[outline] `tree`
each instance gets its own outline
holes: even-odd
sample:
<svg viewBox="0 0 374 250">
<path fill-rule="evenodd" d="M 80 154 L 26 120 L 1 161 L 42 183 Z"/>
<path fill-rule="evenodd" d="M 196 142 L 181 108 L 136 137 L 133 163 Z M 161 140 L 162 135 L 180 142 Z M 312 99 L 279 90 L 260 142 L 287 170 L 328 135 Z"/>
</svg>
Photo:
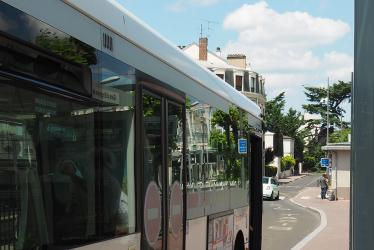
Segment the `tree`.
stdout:
<svg viewBox="0 0 374 250">
<path fill-rule="evenodd" d="M 265 129 L 272 132 L 277 133 L 281 133 L 284 135 L 294 138 L 299 132 L 300 127 L 304 124 L 303 118 L 300 112 L 292 108 L 290 108 L 286 114 L 284 114 L 285 104 L 285 99 L 284 91 L 277 96 L 273 99 L 266 102 L 265 109 L 266 111 L 264 119 L 265 121 Z"/>
<path fill-rule="evenodd" d="M 332 135 L 331 142 L 338 141 L 339 133 L 333 131 L 339 126 L 342 131 L 349 127 L 349 123 L 341 121 L 341 117 L 345 114 L 345 110 L 341 106 L 342 103 L 351 101 L 351 83 L 348 82 L 339 81 L 330 86 L 327 92 L 327 88 L 319 87 L 305 87 L 305 92 L 307 99 L 310 103 L 302 106 L 308 113 L 320 115 L 318 119 L 312 119 L 307 121 L 306 134 L 310 139 L 308 145 L 306 145 L 307 149 L 304 165 L 307 168 L 318 168 L 318 159 L 324 156 L 324 151 L 320 148 L 326 144 L 327 133 L 327 129 L 329 129 L 329 133 Z M 327 96 L 329 93 L 329 99 L 328 103 L 329 109 L 328 111 L 329 115 L 329 128 L 327 128 Z"/>
<path fill-rule="evenodd" d="M 281 130 L 283 134 L 293 138 L 296 138 L 300 133 L 300 128 L 303 124 L 304 126 L 304 121 L 303 117 L 300 112 L 299 112 L 292 108 L 290 108 L 285 116 L 284 116 Z"/>
<path fill-rule="evenodd" d="M 221 180 L 233 180 L 237 181 L 240 177 L 241 163 L 239 155 L 237 146 L 237 142 L 240 136 L 247 138 L 251 132 L 251 128 L 248 122 L 245 118 L 244 112 L 234 106 L 230 106 L 228 114 L 220 110 L 216 110 L 213 114 L 211 122 L 213 127 L 217 126 L 223 129 L 223 132 L 221 129 L 217 128 L 212 129 L 210 133 L 210 145 L 217 147 L 218 151 L 223 154 L 224 158 L 225 166 L 225 173 L 221 174 L 219 178 Z"/>
<path fill-rule="evenodd" d="M 85 65 L 89 65 L 96 64 L 97 60 L 96 56 L 95 49 L 81 42 L 74 38 L 70 37 L 64 37 L 58 36 L 55 32 L 51 32 L 48 28 L 40 30 L 40 34 L 35 39 L 36 44 L 41 47 L 59 55 L 68 60 L 81 64 Z"/>
<path fill-rule="evenodd" d="M 286 93 L 282 92 L 272 100 L 266 102 L 265 107 L 265 112 L 266 112 L 264 117 L 265 125 L 265 129 L 266 131 L 270 131 L 275 133 L 279 133 L 281 132 L 284 120 L 283 112 L 285 105 L 284 94 Z"/>
<path fill-rule="evenodd" d="M 346 122 L 342 122 L 341 117 L 347 112 L 340 105 L 346 101 L 351 102 L 351 88 L 352 86 L 350 82 L 339 81 L 329 87 L 329 91 L 323 87 L 306 87 L 304 92 L 307 98 L 308 104 L 303 105 L 303 107 L 307 112 L 311 114 L 315 114 L 319 115 L 319 119 L 312 119 L 307 122 L 307 127 L 310 129 L 317 127 L 321 128 L 318 134 L 320 137 L 322 134 L 322 139 L 326 137 L 327 125 L 327 101 L 326 101 L 328 92 L 329 92 L 329 99 L 328 103 L 329 109 L 329 122 L 330 126 L 329 131 L 333 132 L 333 128 L 337 126 L 347 128 L 349 124 Z"/>
<path fill-rule="evenodd" d="M 289 136 L 295 140 L 295 145 L 294 150 L 295 156 L 297 161 L 301 162 L 303 158 L 304 142 L 304 136 L 303 131 L 300 130 L 301 126 L 304 125 L 304 121 L 303 117 L 300 112 L 292 108 L 291 107 L 285 115 L 284 113 L 285 105 L 286 103 L 284 99 L 286 94 L 283 92 L 277 96 L 273 99 L 266 102 L 265 108 L 266 112 L 264 117 L 265 125 L 265 130 L 276 133 L 280 133 L 283 135 Z"/>
</svg>

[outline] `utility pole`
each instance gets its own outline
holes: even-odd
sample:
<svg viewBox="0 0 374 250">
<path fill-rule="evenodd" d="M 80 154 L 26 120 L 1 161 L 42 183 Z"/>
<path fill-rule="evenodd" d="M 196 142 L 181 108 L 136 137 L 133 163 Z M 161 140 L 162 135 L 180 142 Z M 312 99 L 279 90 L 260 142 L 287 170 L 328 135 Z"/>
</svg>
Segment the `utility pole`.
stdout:
<svg viewBox="0 0 374 250">
<path fill-rule="evenodd" d="M 328 76 L 327 83 L 327 106 L 326 104 L 327 108 L 327 114 L 326 112 L 327 118 L 327 128 L 326 145 L 330 144 L 329 143 L 329 125 L 330 127 L 329 120 L 329 78 Z"/>
</svg>

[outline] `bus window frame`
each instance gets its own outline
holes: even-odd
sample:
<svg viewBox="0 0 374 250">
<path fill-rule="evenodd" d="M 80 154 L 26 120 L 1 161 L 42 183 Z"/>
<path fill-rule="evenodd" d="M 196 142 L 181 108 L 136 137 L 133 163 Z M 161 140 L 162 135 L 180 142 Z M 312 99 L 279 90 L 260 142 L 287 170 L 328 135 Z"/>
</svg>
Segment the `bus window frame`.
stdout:
<svg viewBox="0 0 374 250">
<path fill-rule="evenodd" d="M 168 190 L 167 159 L 167 122 L 167 104 L 170 103 L 179 105 L 182 107 L 183 125 L 183 169 L 182 173 L 183 185 L 183 249 L 185 249 L 187 216 L 187 206 L 186 165 L 186 99 L 185 94 L 165 84 L 151 81 L 138 79 L 136 86 L 136 126 L 135 130 L 136 136 L 136 166 L 136 177 L 137 182 L 136 191 L 137 202 L 138 208 L 136 209 L 137 225 L 139 227 L 139 231 L 144 235 L 144 223 L 143 214 L 145 189 L 142 184 L 144 172 L 143 170 L 144 164 L 142 149 L 144 148 L 143 139 L 144 124 L 143 115 L 143 106 L 142 99 L 144 93 L 161 99 L 161 114 L 162 152 L 163 156 L 162 169 L 162 186 L 163 190 Z M 163 208 L 163 216 L 162 227 L 168 230 L 168 199 L 164 197 L 164 191 L 163 194 L 162 202 Z M 167 249 L 168 233 L 164 233 L 162 237 L 163 243 L 163 249 Z"/>
</svg>

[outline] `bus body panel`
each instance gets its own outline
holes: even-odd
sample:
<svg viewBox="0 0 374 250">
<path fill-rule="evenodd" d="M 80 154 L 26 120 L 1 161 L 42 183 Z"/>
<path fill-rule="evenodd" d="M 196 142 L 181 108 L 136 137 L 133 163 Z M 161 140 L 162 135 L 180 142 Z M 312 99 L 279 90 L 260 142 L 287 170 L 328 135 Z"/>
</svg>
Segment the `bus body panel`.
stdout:
<svg viewBox="0 0 374 250">
<path fill-rule="evenodd" d="M 249 243 L 249 222 L 250 218 L 249 213 L 249 208 L 247 205 L 246 207 L 238 208 L 239 209 L 234 209 L 234 234 L 236 237 L 240 231 L 242 233 L 244 237 L 244 241 L 245 245 L 248 245 Z M 235 242 L 235 238 L 234 236 L 234 240 Z"/>
<path fill-rule="evenodd" d="M 113 1 L 80 1 L 70 0 L 62 1 L 52 0 L 48 1 L 36 0 L 32 2 L 19 0 L 12 1 L 4 0 L 4 2 L 28 14 L 93 47 L 98 58 L 111 57 L 134 67 L 137 73 L 148 75 L 155 81 L 155 85 L 165 85 L 173 91 L 202 100 L 209 106 L 227 113 L 231 107 L 240 108 L 248 121 L 256 131 L 262 131 L 262 122 L 258 106 L 204 68 L 197 64 L 152 30 Z M 245 244 L 248 245 L 249 209 L 249 187 L 246 181 L 218 181 L 214 180 L 215 176 L 211 176 L 213 182 L 209 182 L 209 186 L 203 182 L 198 183 L 201 187 L 187 184 L 186 189 L 199 191 L 187 193 L 187 210 L 186 249 L 206 249 L 208 234 L 213 232 L 208 230 L 208 223 L 217 224 L 227 223 L 229 231 L 225 237 L 227 247 L 234 246 L 236 236 L 239 232 L 243 233 Z M 136 227 L 136 233 L 121 237 L 105 239 L 101 242 L 83 246 L 76 249 L 141 249 L 141 228 Z M 109 35 L 113 40 L 113 48 L 109 51 L 103 44 L 103 35 Z M 129 146 L 133 143 L 133 148 L 128 150 L 128 155 L 134 155 L 139 142 L 134 139 L 127 141 Z M 68 115 L 81 115 L 85 112 L 94 112 L 95 106 L 91 109 L 73 110 Z M 201 152 L 205 151 L 208 159 L 208 151 L 218 149 L 208 149 L 208 140 L 200 142 Z M 135 224 L 134 220 L 139 221 L 142 210 L 140 206 L 136 208 L 137 216 L 131 216 L 131 225 Z M 91 96 L 90 102 L 102 101 L 104 106 L 109 106 L 107 100 L 101 100 Z M 205 170 L 205 163 L 214 164 L 218 159 L 212 163 L 204 159 L 204 152 L 200 158 Z M 105 85 L 99 94 L 113 94 L 113 90 L 105 92 Z M 127 161 L 131 168 L 137 167 L 132 159 Z M 135 197 L 139 200 L 140 192 L 132 192 Z M 114 14 L 109 18 L 105 18 L 104 12 Z M 138 79 L 133 81 L 133 86 L 141 84 Z M 134 175 L 134 169 L 130 169 L 127 175 Z M 118 108 L 116 112 L 128 111 L 127 106 L 125 110 Z M 125 93 L 121 93 L 117 97 L 126 98 Z M 211 117 L 204 122 L 210 126 Z M 57 93 L 50 91 L 51 99 Z M 199 132 L 204 138 L 204 129 Z M 142 179 L 136 177 L 135 182 Z M 132 122 L 132 134 L 134 125 Z M 197 123 L 198 127 L 203 124 Z"/>
<path fill-rule="evenodd" d="M 198 219 L 187 220 L 186 237 L 186 250 L 206 249 L 207 239 L 207 218 L 205 215 L 204 217 L 196 218 Z"/>
<path fill-rule="evenodd" d="M 169 74 L 160 74 L 155 77 L 187 93 L 193 92 L 202 99 L 200 88 L 211 91 L 217 96 L 212 104 L 226 111 L 228 106 L 221 104 L 223 98 L 227 101 L 234 103 L 241 108 L 245 110 L 255 117 L 259 118 L 261 111 L 256 104 L 227 84 L 203 67 L 197 64 L 175 46 L 173 46 L 158 34 L 145 25 L 122 7 L 111 1 L 70 1 L 65 1 L 72 5 L 102 24 L 111 29 L 122 37 L 118 44 L 125 43 L 125 39 L 137 47 L 143 54 L 141 57 L 132 57 L 128 53 L 125 62 L 137 68 L 150 75 L 155 72 L 149 72 L 152 68 L 142 66 L 151 58 L 144 58 L 145 53 L 152 57 L 159 62 L 153 65 L 161 64 L 173 68 L 173 75 L 182 74 L 189 79 L 190 84 L 183 84 L 177 79 L 163 79 L 163 76 L 168 76 Z M 26 12 L 39 19 L 77 38 L 98 49 L 101 49 L 101 38 L 100 27 L 91 19 L 78 12 L 61 1 L 48 1 L 48 6 L 43 0 L 35 0 L 32 5 L 20 0 L 12 1 L 6 0 L 7 3 Z M 110 18 L 102 13 L 111 13 Z M 118 59 L 124 59 L 120 58 L 114 53 L 112 55 Z M 54 11 L 45 12 L 44 9 L 50 9 Z M 143 62 L 139 64 L 135 64 L 136 61 Z M 185 88 L 191 84 L 191 88 Z"/>
<path fill-rule="evenodd" d="M 99 250 L 103 249 L 120 250 L 126 249 L 127 250 L 140 250 L 140 240 L 141 236 L 138 232 L 138 234 L 134 234 L 105 241 L 76 248 L 74 249 L 79 250 Z"/>
</svg>

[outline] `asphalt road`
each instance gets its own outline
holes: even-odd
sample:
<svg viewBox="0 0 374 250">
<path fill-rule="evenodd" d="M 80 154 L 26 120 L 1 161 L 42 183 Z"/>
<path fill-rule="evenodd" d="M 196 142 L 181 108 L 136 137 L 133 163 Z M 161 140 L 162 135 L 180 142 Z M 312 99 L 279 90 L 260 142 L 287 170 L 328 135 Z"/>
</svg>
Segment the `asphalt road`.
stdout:
<svg viewBox="0 0 374 250">
<path fill-rule="evenodd" d="M 318 213 L 309 209 L 300 207 L 288 200 L 298 194 L 304 187 L 313 186 L 315 187 L 318 179 L 321 175 L 310 175 L 287 184 L 280 186 L 280 200 L 272 201 L 264 200 L 263 205 L 263 224 L 262 247 L 263 250 L 286 250 L 290 249 L 320 225 L 320 217 Z"/>
</svg>

